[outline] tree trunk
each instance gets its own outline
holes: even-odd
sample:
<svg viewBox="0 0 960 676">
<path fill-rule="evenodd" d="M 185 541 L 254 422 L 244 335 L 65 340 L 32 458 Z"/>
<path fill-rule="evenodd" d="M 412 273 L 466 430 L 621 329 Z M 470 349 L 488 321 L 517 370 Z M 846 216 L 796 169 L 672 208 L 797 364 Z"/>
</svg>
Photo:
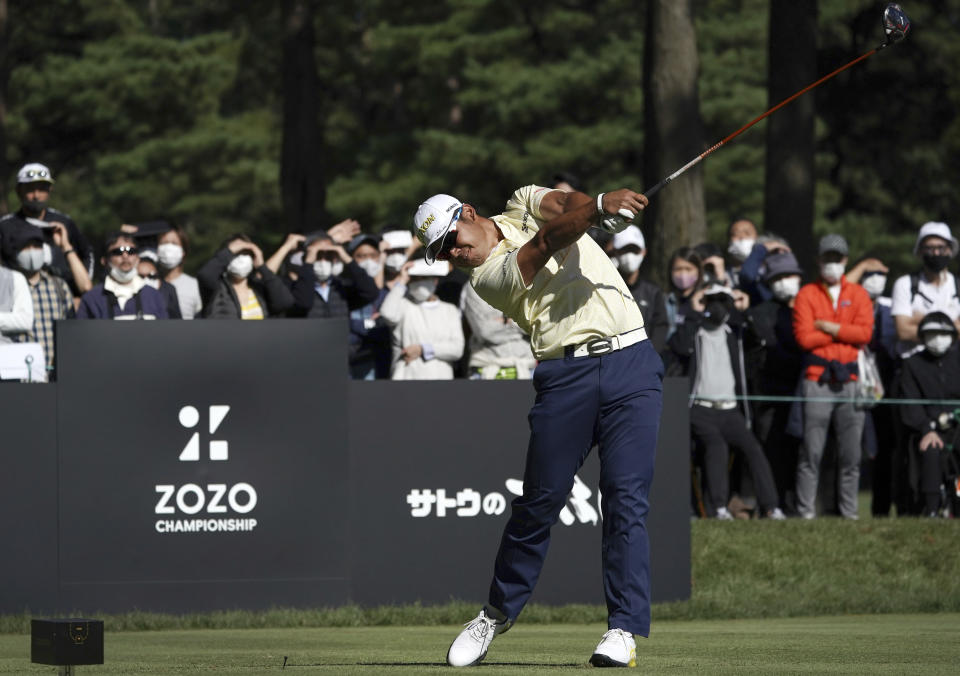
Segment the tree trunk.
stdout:
<svg viewBox="0 0 960 676">
<path fill-rule="evenodd" d="M 288 232 L 308 232 L 322 228 L 325 224 L 325 191 L 320 120 L 319 85 L 314 52 L 315 44 L 314 9 L 313 0 L 284 0 L 282 18 L 284 25 L 282 74 L 283 97 L 283 132 L 280 177 L 283 214 Z"/>
<path fill-rule="evenodd" d="M 6 134 L 7 98 L 9 75 L 9 41 L 10 33 L 8 19 L 8 0 L 0 0 L 0 215 L 9 212 L 6 198 L 8 193 L 7 178 L 11 172 L 7 162 L 7 138 Z"/>
<path fill-rule="evenodd" d="M 650 0 L 648 4 L 644 64 L 644 103 L 645 121 L 644 164 L 645 186 L 650 187 L 704 151 L 703 123 L 700 116 L 697 84 L 699 62 L 690 0 Z M 654 196 L 643 218 L 643 226 L 650 262 L 647 272 L 652 279 L 663 284 L 669 277 L 666 265 L 670 253 L 679 246 L 696 244 L 707 238 L 702 168 L 698 166 L 686 172 Z"/>
<path fill-rule="evenodd" d="M 815 98 L 812 92 L 795 100 L 768 118 L 765 181 L 764 228 L 788 239 L 801 267 L 808 269 L 814 264 L 816 253 L 813 231 L 815 180 Z M 817 44 L 817 0 L 772 0 L 770 4 L 768 89 L 770 106 L 775 105 L 817 79 L 816 48 Z"/>
</svg>

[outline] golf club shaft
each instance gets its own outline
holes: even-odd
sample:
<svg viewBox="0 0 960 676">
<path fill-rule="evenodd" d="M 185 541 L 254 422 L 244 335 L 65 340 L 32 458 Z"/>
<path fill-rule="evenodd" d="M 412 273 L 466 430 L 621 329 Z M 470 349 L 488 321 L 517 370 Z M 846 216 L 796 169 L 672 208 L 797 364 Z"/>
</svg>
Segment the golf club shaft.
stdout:
<svg viewBox="0 0 960 676">
<path fill-rule="evenodd" d="M 642 193 L 649 198 L 676 178 L 701 161 L 706 157 L 749 128 L 805 93 L 886 47 L 888 43 L 883 43 L 802 89 L 768 110 L 708 149 L 673 173 Z"/>
</svg>

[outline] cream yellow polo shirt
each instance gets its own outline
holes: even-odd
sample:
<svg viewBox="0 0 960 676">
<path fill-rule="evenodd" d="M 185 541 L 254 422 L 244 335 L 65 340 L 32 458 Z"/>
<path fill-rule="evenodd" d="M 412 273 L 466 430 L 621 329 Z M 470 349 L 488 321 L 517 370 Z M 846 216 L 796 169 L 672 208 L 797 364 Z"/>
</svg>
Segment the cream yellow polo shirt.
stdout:
<svg viewBox="0 0 960 676">
<path fill-rule="evenodd" d="M 616 335 L 642 327 L 643 319 L 637 304 L 621 276 L 608 257 L 589 235 L 584 235 L 575 243 L 555 253 L 528 286 L 524 284 L 516 259 L 517 250 L 533 237 L 545 221 L 540 212 L 540 201 L 551 189 L 531 185 L 517 189 L 508 202 L 503 214 L 492 217 L 504 237 L 493 250 L 485 262 L 471 271 L 470 282 L 480 297 L 515 321 L 530 337 L 533 354 L 540 360 L 563 357 L 563 347 L 578 345 L 592 339 Z"/>
</svg>

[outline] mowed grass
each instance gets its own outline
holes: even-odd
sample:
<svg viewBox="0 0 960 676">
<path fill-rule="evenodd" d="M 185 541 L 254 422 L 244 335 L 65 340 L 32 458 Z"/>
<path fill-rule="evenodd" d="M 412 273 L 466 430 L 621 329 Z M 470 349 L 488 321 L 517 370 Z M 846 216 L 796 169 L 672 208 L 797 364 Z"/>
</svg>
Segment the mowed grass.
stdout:
<svg viewBox="0 0 960 676">
<path fill-rule="evenodd" d="M 656 623 L 650 638 L 638 642 L 639 666 L 644 674 L 955 674 L 960 660 L 960 614 L 889 615 L 753 620 L 669 621 Z M 439 626 L 162 631 L 108 633 L 105 642 L 106 664 L 79 668 L 79 674 L 292 674 L 419 674 L 450 670 L 444 665 L 445 650 L 460 626 Z M 520 624 L 494 642 L 480 673 L 533 675 L 579 672 L 591 668 L 586 662 L 606 626 L 599 624 Z M 52 674 L 54 667 L 29 664 L 29 638 L 21 635 L 0 635 L 0 674 Z"/>
</svg>

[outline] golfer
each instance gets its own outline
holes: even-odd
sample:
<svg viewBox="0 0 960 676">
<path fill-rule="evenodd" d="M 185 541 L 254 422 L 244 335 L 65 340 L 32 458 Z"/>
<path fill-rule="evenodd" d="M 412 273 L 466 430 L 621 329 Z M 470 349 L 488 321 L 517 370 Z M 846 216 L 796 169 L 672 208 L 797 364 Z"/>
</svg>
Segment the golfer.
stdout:
<svg viewBox="0 0 960 676">
<path fill-rule="evenodd" d="M 514 192 L 503 213 L 489 218 L 480 216 L 474 207 L 446 194 L 435 195 L 419 206 L 415 216 L 415 231 L 426 248 L 426 261 L 447 260 L 469 272 L 471 285 L 484 300 L 514 320 L 529 337 L 538 363 L 533 378 L 537 396 L 528 418 L 531 431 L 521 496 L 516 498 L 497 553 L 487 604 L 452 643 L 446 659 L 451 666 L 470 666 L 482 661 L 494 636 L 509 629 L 531 596 L 547 553 L 551 528 L 565 504 L 577 472 L 594 443 L 599 445 L 603 525 L 602 557 L 603 585 L 608 611 L 608 628 L 589 661 L 596 666 L 636 666 L 634 635 L 648 636 L 650 621 L 649 548 L 645 525 L 662 401 L 662 363 L 646 335 L 640 310 L 615 266 L 586 231 L 604 221 L 623 227 L 648 203 L 644 196 L 626 188 L 594 197 L 529 185 Z M 497 425 L 495 418 L 482 423 Z"/>
</svg>

